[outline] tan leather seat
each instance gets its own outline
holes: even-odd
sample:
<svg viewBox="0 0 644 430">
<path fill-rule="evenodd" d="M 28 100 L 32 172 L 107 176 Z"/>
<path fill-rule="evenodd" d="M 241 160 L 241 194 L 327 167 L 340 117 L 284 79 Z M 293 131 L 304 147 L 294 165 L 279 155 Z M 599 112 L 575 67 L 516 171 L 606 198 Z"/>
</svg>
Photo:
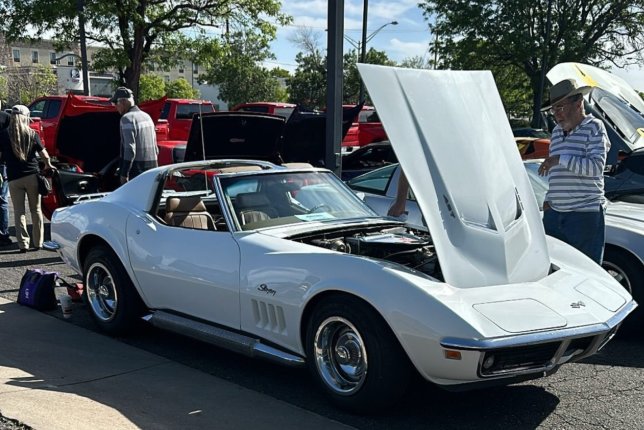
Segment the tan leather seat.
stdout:
<svg viewBox="0 0 644 430">
<path fill-rule="evenodd" d="M 279 215 L 276 209 L 271 205 L 267 196 L 261 193 L 255 192 L 249 193 L 241 193 L 236 196 L 235 200 L 235 204 L 239 217 L 240 223 L 244 225 L 251 222 L 255 222 L 278 217 Z"/>
<path fill-rule="evenodd" d="M 169 225 L 193 229 L 212 230 L 216 230 L 215 224 L 213 218 L 207 210 L 201 198 L 197 196 L 188 196 L 184 197 L 168 197 L 166 201 L 166 207 L 165 222 Z"/>
</svg>

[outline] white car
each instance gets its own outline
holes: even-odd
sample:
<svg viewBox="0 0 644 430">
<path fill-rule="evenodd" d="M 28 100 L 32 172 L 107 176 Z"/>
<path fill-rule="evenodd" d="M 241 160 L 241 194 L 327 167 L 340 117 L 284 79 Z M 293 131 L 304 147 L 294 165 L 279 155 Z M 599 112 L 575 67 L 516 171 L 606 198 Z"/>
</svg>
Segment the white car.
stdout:
<svg viewBox="0 0 644 430">
<path fill-rule="evenodd" d="M 307 364 L 318 383 L 337 404 L 356 410 L 385 407 L 400 397 L 414 374 L 450 390 L 536 378 L 552 373 L 562 365 L 589 356 L 607 343 L 637 303 L 611 276 L 569 246 L 544 235 L 536 202 L 516 151 L 509 124 L 503 138 L 485 142 L 481 161 L 494 162 L 489 174 L 465 159 L 457 166 L 453 155 L 494 128 L 487 125 L 506 120 L 491 74 L 417 71 L 360 65 L 361 71 L 397 153 L 409 172 L 413 188 L 423 181 L 429 201 L 420 201 L 432 235 L 377 215 L 329 170 L 313 168 L 286 168 L 266 162 L 246 160 L 207 160 L 160 167 L 143 174 L 104 197 L 56 210 L 51 221 L 52 238 L 63 260 L 84 277 L 88 309 L 99 326 L 108 333 L 125 333 L 141 317 L 160 327 L 189 335 L 242 353 L 294 365 Z M 195 120 L 202 130 L 214 129 L 233 146 L 264 138 L 260 125 L 270 116 L 247 117 L 228 133 Z M 470 108 L 479 115 L 489 115 L 483 127 L 454 134 L 454 125 Z M 436 109 L 443 111 L 445 128 L 436 136 L 427 124 Z M 480 188 L 476 199 L 457 182 L 463 174 Z M 210 154 L 208 137 L 196 146 Z M 442 153 L 443 136 L 450 136 L 450 143 Z"/>
<path fill-rule="evenodd" d="M 605 220 L 606 228 L 606 244 L 602 266 L 639 302 L 644 298 L 644 204 L 615 201 L 608 201 Z M 386 216 L 396 197 L 400 168 L 399 164 L 393 164 L 356 177 L 346 183 L 359 194 L 363 199 L 376 213 Z M 536 171 L 543 160 L 536 159 L 523 161 L 536 197 L 540 209 L 543 205 L 548 187 L 547 180 Z M 425 228 L 425 222 L 413 192 L 410 190 L 405 208 L 406 214 L 399 218 L 415 228 Z M 638 308 L 629 319 L 629 327 L 640 331 L 644 312 Z"/>
</svg>

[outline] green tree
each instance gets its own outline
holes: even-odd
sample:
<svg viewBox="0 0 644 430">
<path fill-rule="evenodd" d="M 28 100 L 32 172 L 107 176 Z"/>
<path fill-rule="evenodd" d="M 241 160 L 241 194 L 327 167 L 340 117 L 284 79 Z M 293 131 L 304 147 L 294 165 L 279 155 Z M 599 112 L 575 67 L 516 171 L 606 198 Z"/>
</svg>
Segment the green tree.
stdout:
<svg viewBox="0 0 644 430">
<path fill-rule="evenodd" d="M 319 109 L 326 106 L 327 73 L 326 58 L 323 54 L 319 45 L 320 33 L 310 28 L 302 28 L 297 31 L 291 36 L 290 40 L 294 45 L 300 49 L 295 59 L 297 66 L 296 70 L 288 80 L 287 84 L 290 102 L 299 104 L 312 109 Z"/>
<path fill-rule="evenodd" d="M 361 79 L 357 67 L 358 54 L 356 50 L 352 50 L 344 55 L 343 60 L 344 74 L 343 91 L 343 103 L 348 104 L 357 104 L 359 100 L 359 91 Z M 395 65 L 395 62 L 389 59 L 384 51 L 379 51 L 373 48 L 370 48 L 365 54 L 365 63 L 369 64 L 386 65 Z M 369 95 L 365 88 L 365 101 L 367 105 L 372 104 Z"/>
<path fill-rule="evenodd" d="M 278 67 L 270 70 L 271 77 L 272 76 L 278 78 L 288 78 L 291 76 L 289 71 Z"/>
<path fill-rule="evenodd" d="M 58 92 L 57 85 L 57 78 L 51 67 L 43 65 L 38 65 L 30 68 L 16 68 L 8 80 L 8 99 L 11 104 L 18 103 L 26 105 L 36 98 L 50 94 L 54 94 Z"/>
<path fill-rule="evenodd" d="M 166 94 L 166 83 L 162 77 L 154 74 L 144 74 L 140 76 L 139 97 L 135 100 L 139 103 L 149 100 L 153 100 L 161 98 Z"/>
<path fill-rule="evenodd" d="M 275 37 L 276 27 L 290 22 L 290 18 L 280 11 L 281 4 L 280 0 L 240 0 L 233 2 L 217 0 L 118 0 L 114 1 L 85 1 L 84 12 L 87 39 L 108 48 L 99 52 L 94 65 L 99 70 L 117 69 L 119 83 L 129 86 L 137 97 L 139 90 L 139 80 L 143 66 L 152 52 L 157 51 L 159 56 L 176 59 L 185 56 L 188 41 L 184 34 L 188 28 L 205 35 L 206 30 L 226 24 L 227 31 L 242 31 L 265 40 L 271 40 Z M 7 40 L 11 41 L 27 36 L 28 31 L 34 31 L 36 39 L 47 33 L 54 33 L 53 37 L 62 47 L 77 43 L 79 33 L 77 0 L 4 0 L 0 6 L 0 30 L 4 31 Z"/>
<path fill-rule="evenodd" d="M 404 68 L 419 69 L 428 69 L 432 68 L 431 60 L 427 60 L 422 56 L 411 56 L 413 57 L 408 57 L 404 59 L 400 62 L 399 66 Z"/>
<path fill-rule="evenodd" d="M 251 102 L 267 100 L 275 100 L 280 85 L 269 69 L 262 66 L 260 62 L 273 57 L 269 50 L 268 39 L 252 33 L 239 32 L 228 35 L 226 44 L 211 43 L 203 50 L 203 55 L 206 71 L 199 77 L 199 81 L 219 86 L 219 97 L 231 106 L 243 102 Z"/>
<path fill-rule="evenodd" d="M 299 52 L 296 56 L 295 60 L 297 67 L 291 78 L 289 78 L 287 83 L 289 94 L 289 102 L 296 103 L 312 109 L 319 109 L 326 106 L 327 75 L 326 64 L 326 60 L 317 50 L 313 53 L 308 53 Z"/>
<path fill-rule="evenodd" d="M 439 56 L 439 66 L 447 68 L 471 68 L 471 61 L 493 68 L 512 67 L 525 75 L 530 89 L 533 124 L 538 123 L 542 68 L 546 71 L 560 62 L 574 61 L 596 65 L 613 64 L 618 67 L 643 61 L 644 35 L 644 0 L 576 0 L 572 2 L 560 0 L 476 0 L 455 2 L 451 0 L 422 0 L 419 5 L 429 23 L 430 30 L 438 37 L 438 42 L 432 44 L 431 51 Z M 547 14 L 550 6 L 550 21 Z"/>
<path fill-rule="evenodd" d="M 6 103 L 8 100 L 8 81 L 5 75 L 0 75 L 0 109 L 4 109 L 3 103 Z"/>
<path fill-rule="evenodd" d="M 199 90 L 192 87 L 190 83 L 184 78 L 180 78 L 166 84 L 166 94 L 168 98 L 176 98 L 191 99 L 195 99 L 199 97 Z"/>
</svg>

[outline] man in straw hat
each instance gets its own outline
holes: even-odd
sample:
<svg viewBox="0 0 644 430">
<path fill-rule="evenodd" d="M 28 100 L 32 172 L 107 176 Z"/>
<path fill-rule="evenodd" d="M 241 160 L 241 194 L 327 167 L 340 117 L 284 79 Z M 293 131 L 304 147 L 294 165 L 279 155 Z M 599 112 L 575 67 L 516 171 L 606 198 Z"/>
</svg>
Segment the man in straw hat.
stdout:
<svg viewBox="0 0 644 430">
<path fill-rule="evenodd" d="M 610 143 L 603 123 L 590 114 L 586 115 L 582 97 L 592 89 L 588 86 L 578 87 L 574 80 L 568 79 L 555 84 L 550 91 L 550 99 L 541 110 L 550 110 L 557 122 L 552 134 L 548 158 L 539 166 L 539 175 L 548 176 L 549 188 L 545 199 L 543 221 L 546 233 L 568 243 L 581 251 L 599 264 L 602 262 L 605 236 L 604 213 L 606 202 L 604 195 L 604 170 Z"/>
</svg>

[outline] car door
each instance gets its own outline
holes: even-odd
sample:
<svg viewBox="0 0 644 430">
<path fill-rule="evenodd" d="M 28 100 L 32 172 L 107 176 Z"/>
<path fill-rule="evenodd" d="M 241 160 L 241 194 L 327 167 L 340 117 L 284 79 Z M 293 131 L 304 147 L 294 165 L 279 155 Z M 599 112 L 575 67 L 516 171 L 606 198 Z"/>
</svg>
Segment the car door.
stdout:
<svg viewBox="0 0 644 430">
<path fill-rule="evenodd" d="M 167 225 L 157 218 L 148 213 L 141 213 L 128 219 L 127 226 L 128 248 L 131 266 L 148 305 L 153 308 L 170 310 L 229 327 L 239 328 L 239 274 L 240 254 L 238 246 L 230 231 L 219 231 L 201 230 Z"/>
</svg>

